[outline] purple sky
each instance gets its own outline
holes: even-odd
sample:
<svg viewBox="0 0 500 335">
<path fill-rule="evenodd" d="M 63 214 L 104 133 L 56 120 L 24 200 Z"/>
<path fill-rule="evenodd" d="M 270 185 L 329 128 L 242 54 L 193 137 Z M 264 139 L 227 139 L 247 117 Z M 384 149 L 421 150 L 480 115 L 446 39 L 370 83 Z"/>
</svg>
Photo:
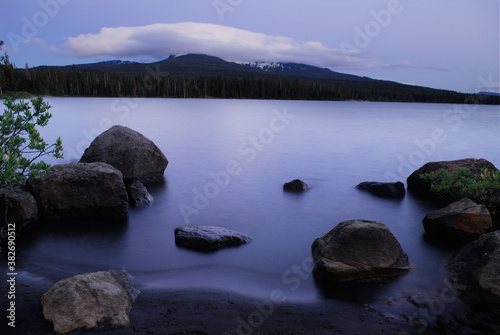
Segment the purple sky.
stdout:
<svg viewBox="0 0 500 335">
<path fill-rule="evenodd" d="M 150 62 L 163 59 L 171 54 L 204 53 L 232 61 L 275 61 L 298 62 L 329 68 L 336 71 L 424 86 L 468 92 L 487 91 L 499 91 L 499 32 L 500 0 L 300 0 L 149 0 L 139 1 L 117 0 L 3 0 L 0 4 L 0 37 L 5 43 L 4 49 L 17 67 L 45 65 L 64 65 L 116 59 Z"/>
</svg>

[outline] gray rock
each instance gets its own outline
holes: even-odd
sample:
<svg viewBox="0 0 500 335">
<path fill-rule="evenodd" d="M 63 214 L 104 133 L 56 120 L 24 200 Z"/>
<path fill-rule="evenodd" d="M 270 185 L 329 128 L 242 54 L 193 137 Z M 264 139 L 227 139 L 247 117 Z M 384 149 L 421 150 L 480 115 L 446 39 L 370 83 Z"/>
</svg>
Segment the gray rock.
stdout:
<svg viewBox="0 0 500 335">
<path fill-rule="evenodd" d="M 216 226 L 195 226 L 191 227 L 180 227 L 175 230 L 175 240 L 176 244 L 187 248 L 199 250 L 212 250 L 224 247 L 232 246 L 236 246 L 250 242 L 252 239 L 248 236 L 239 232 Z"/>
<path fill-rule="evenodd" d="M 451 261 L 448 268 L 450 281 L 454 286 L 464 300 L 472 306 L 482 308 L 486 308 L 500 316 L 500 282 L 498 277 L 500 272 L 500 231 L 495 231 L 481 236 L 476 240 L 465 245 Z"/>
<path fill-rule="evenodd" d="M 394 183 L 385 183 L 370 181 L 362 182 L 355 187 L 361 190 L 367 191 L 372 194 L 383 197 L 400 198 L 405 197 L 405 188 L 403 183 L 398 181 Z"/>
<path fill-rule="evenodd" d="M 86 164 L 72 163 L 73 164 L 57 165 L 52 167 L 51 172 L 46 174 L 41 178 L 27 180 L 27 189 L 37 200 L 39 212 L 41 219 L 48 221 L 99 219 L 122 219 L 128 216 L 128 197 L 121 172 L 106 163 L 90 163 Z"/>
<path fill-rule="evenodd" d="M 479 236 L 492 230 L 492 219 L 488 210 L 485 206 L 477 204 L 470 199 L 464 198 L 441 209 L 427 214 L 422 222 L 425 230 L 430 236 L 442 240 L 461 242 L 471 241 Z"/>
<path fill-rule="evenodd" d="M 103 271 L 76 275 L 72 277 L 60 280 L 56 283 L 42 296 L 41 301 L 44 317 L 53 323 L 55 332 L 61 334 L 80 329 L 91 329 L 103 323 L 113 328 L 126 327 L 130 324 L 129 315 L 132 305 L 139 292 L 131 284 L 130 276 L 126 272 L 118 273 L 114 271 Z"/>
<path fill-rule="evenodd" d="M 387 227 L 382 222 L 363 220 L 349 220 L 340 223 L 323 237 L 316 239 L 312 245 L 312 251 L 315 265 L 313 271 L 316 279 L 337 282 L 357 281 L 361 282 L 380 281 L 387 277 L 398 275 L 410 270 L 407 256 L 402 249 L 400 244 Z"/>
<path fill-rule="evenodd" d="M 295 192 L 301 192 L 310 188 L 305 182 L 298 179 L 285 183 L 282 188 L 286 191 Z"/>
<path fill-rule="evenodd" d="M 155 182 L 163 178 L 164 171 L 169 162 L 159 148 L 150 140 L 138 132 L 123 126 L 114 126 L 97 137 L 85 151 L 79 163 L 103 162 L 108 163 L 122 172 L 125 184 L 128 185 L 135 180 L 138 180 L 145 184 Z"/>
<path fill-rule="evenodd" d="M 153 200 L 152 196 L 147 189 L 140 181 L 137 180 L 130 184 L 127 188 L 130 204 L 135 207 L 143 207 L 149 205 Z"/>
</svg>

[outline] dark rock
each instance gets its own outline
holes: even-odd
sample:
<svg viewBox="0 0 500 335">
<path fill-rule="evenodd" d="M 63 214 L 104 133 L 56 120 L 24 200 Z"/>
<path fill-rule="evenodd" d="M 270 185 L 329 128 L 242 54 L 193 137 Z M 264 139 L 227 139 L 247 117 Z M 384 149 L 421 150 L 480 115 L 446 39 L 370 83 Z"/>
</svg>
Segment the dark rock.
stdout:
<svg viewBox="0 0 500 335">
<path fill-rule="evenodd" d="M 16 234 L 36 224 L 38 217 L 38 209 L 36 200 L 31 194 L 25 191 L 23 185 L 11 185 L 4 188 L 0 188 L 0 227 L 4 226 L 8 223 L 16 224 Z"/>
<path fill-rule="evenodd" d="M 286 191 L 295 192 L 301 192 L 310 188 L 306 183 L 298 179 L 288 182 L 283 185 L 283 189 Z"/>
<path fill-rule="evenodd" d="M 385 183 L 370 181 L 366 181 L 368 182 L 363 182 L 357 185 L 356 188 L 370 192 L 372 194 L 383 197 L 400 198 L 405 197 L 405 188 L 403 183 L 398 181 L 394 183 Z"/>
<path fill-rule="evenodd" d="M 450 281 L 461 296 L 467 303 L 476 308 L 485 308 L 490 311 L 500 315 L 500 283 L 498 276 L 500 272 L 500 231 L 495 231 L 481 236 L 476 240 L 465 245 L 451 261 L 448 268 Z"/>
<path fill-rule="evenodd" d="M 122 126 L 114 126 L 97 137 L 85 151 L 79 163 L 103 162 L 108 163 L 122 172 L 125 184 L 128 185 L 135 180 L 138 180 L 145 184 L 155 182 L 163 178 L 164 171 L 169 162 L 159 148 L 150 140 L 141 134 L 129 128 Z"/>
<path fill-rule="evenodd" d="M 478 175 L 481 173 L 481 169 L 497 170 L 497 168 L 490 162 L 484 159 L 460 159 L 462 160 L 429 162 L 412 173 L 407 179 L 407 183 L 408 191 L 422 197 L 442 202 L 448 204 L 458 200 L 462 197 L 452 194 L 438 194 L 430 190 L 431 183 L 421 178 L 420 176 L 427 173 L 441 169 L 444 169 L 452 172 L 459 167 L 467 168 L 471 170 L 472 173 Z"/>
<path fill-rule="evenodd" d="M 131 277 L 123 270 L 121 274 L 114 271 L 103 271 L 76 275 L 72 277 L 60 280 L 56 283 L 42 296 L 41 301 L 44 317 L 53 323 L 55 332 L 61 334 L 81 329 L 90 329 L 104 323 L 113 328 L 126 327 L 130 325 L 129 314 L 133 303 L 139 292 L 131 284 Z"/>
<path fill-rule="evenodd" d="M 137 180 L 130 184 L 127 188 L 130 204 L 135 207 L 141 207 L 149 205 L 152 202 L 153 198 L 144 185 L 139 181 Z"/>
<path fill-rule="evenodd" d="M 387 227 L 382 222 L 362 220 L 349 220 L 340 223 L 323 237 L 316 239 L 312 245 L 312 251 L 315 265 L 313 271 L 316 279 L 338 282 L 356 281 L 360 282 L 377 281 L 409 271 L 409 264 L 407 255 L 402 249 L 400 244 Z"/>
<path fill-rule="evenodd" d="M 176 244 L 187 248 L 201 250 L 211 250 L 231 246 L 236 246 L 250 242 L 252 239 L 248 236 L 238 232 L 221 227 L 215 226 L 196 226 L 192 227 L 180 227 L 175 230 L 175 240 Z"/>
<path fill-rule="evenodd" d="M 121 172 L 106 163 L 75 163 L 53 166 L 50 173 L 46 174 L 41 178 L 27 180 L 27 189 L 37 200 L 39 212 L 41 219 L 49 221 L 98 219 L 121 219 L 128 216 L 128 198 Z"/>
<path fill-rule="evenodd" d="M 430 236 L 443 240 L 461 242 L 468 242 L 492 230 L 492 219 L 488 210 L 485 206 L 477 204 L 470 199 L 464 198 L 441 209 L 427 214 L 422 222 L 425 230 Z"/>
</svg>

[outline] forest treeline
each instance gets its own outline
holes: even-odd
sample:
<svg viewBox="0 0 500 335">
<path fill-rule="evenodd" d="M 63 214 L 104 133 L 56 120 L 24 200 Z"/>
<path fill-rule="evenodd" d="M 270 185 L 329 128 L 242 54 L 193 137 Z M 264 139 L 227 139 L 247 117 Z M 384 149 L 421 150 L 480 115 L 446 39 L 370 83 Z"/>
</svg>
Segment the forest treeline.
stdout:
<svg viewBox="0 0 500 335">
<path fill-rule="evenodd" d="M 465 94 L 452 91 L 440 90 L 385 81 L 373 80 L 362 81 L 325 79 L 272 75 L 253 76 L 197 75 L 174 75 L 159 72 L 153 68 L 141 73 L 131 73 L 107 71 L 98 72 L 72 67 L 44 67 L 19 69 L 8 63 L 0 65 L 0 95 L 6 92 L 25 91 L 34 95 L 82 97 L 151 97 L 174 98 L 226 98 L 259 99 L 312 100 L 355 100 L 413 102 L 500 104 L 500 97 L 496 96 Z"/>
</svg>

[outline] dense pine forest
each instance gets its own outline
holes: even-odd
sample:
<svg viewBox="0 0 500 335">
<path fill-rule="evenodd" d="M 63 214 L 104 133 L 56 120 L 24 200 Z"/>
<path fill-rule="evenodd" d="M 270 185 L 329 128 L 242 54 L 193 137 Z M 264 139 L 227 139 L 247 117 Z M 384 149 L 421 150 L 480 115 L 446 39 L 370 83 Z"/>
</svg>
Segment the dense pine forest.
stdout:
<svg viewBox="0 0 500 335">
<path fill-rule="evenodd" d="M 500 104 L 499 96 L 463 94 L 458 92 L 406 85 L 393 82 L 369 79 L 363 80 L 346 80 L 326 78 L 315 78 L 275 73 L 242 71 L 238 73 L 225 71 L 219 73 L 194 71 L 165 71 L 158 65 L 151 65 L 147 67 L 137 67 L 137 63 L 119 67 L 108 66 L 94 67 L 84 66 L 44 67 L 20 69 L 9 63 L 8 56 L 0 66 L 0 93 L 25 91 L 33 95 L 83 97 L 150 97 L 173 98 L 216 98 L 261 99 L 312 100 L 357 100 L 411 102 Z"/>
</svg>

